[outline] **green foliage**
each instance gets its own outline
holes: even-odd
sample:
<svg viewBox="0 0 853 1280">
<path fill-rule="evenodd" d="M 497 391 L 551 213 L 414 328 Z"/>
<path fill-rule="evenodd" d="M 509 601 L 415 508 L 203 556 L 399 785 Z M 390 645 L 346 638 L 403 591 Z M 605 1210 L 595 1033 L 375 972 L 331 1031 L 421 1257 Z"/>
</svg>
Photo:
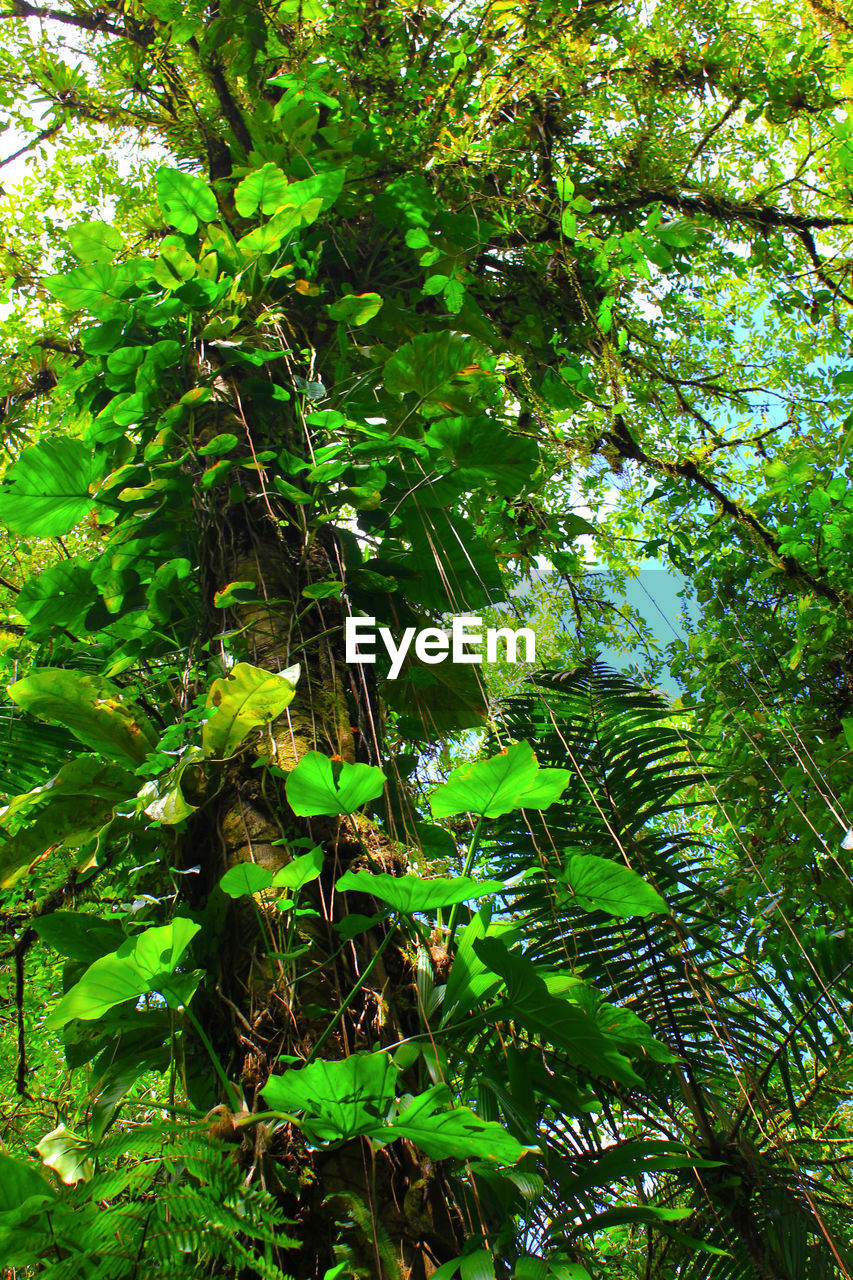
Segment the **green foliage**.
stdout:
<svg viewBox="0 0 853 1280">
<path fill-rule="evenodd" d="M 10 683 L 0 870 L 10 949 L 2 1066 L 17 1092 L 10 1135 L 6 1172 L 0 1239 L 7 1267 L 49 1277 L 372 1275 L 640 1278 L 846 1275 L 847 1120 L 849 879 L 836 839 L 849 829 L 849 375 L 844 306 L 849 305 L 849 29 L 824 5 L 805 23 L 782 7 L 518 5 L 223 5 L 143 0 L 102 13 L 74 4 L 37 28 L 4 23 L 3 129 L 33 151 L 34 178 L 5 180 L 3 440 L 13 458 L 0 484 L 2 649 Z M 386 661 L 347 668 L 341 634 L 347 615 L 373 617 L 397 636 L 475 610 L 509 626 L 544 573 L 552 603 L 547 675 L 407 657 L 392 681 Z M 698 618 L 673 658 L 686 695 L 674 710 L 588 658 L 650 629 L 590 571 L 582 534 L 617 590 L 652 555 L 690 576 Z M 216 1137 L 156 1117 L 203 1114 Z"/>
<path fill-rule="evenodd" d="M 80 440 L 61 438 L 56 440 L 45 440 L 25 451 L 6 475 L 6 485 L 0 496 L 0 519 L 10 530 L 27 535 L 51 536 L 66 533 L 88 513 L 92 506 L 90 486 L 97 477 L 91 453 Z"/>
<path fill-rule="evenodd" d="M 381 796 L 386 781 L 381 770 L 374 767 L 332 760 L 316 751 L 306 753 L 288 776 L 286 786 L 287 801 L 294 813 L 301 816 L 337 815 L 354 813 L 368 802 Z"/>
<path fill-rule="evenodd" d="M 546 809 L 564 791 L 572 776 L 569 770 L 541 769 L 529 743 L 521 742 L 488 761 L 480 761 L 460 768 L 430 797 L 433 817 L 446 817 L 465 810 L 485 818 L 495 818 L 519 808 Z"/>
</svg>

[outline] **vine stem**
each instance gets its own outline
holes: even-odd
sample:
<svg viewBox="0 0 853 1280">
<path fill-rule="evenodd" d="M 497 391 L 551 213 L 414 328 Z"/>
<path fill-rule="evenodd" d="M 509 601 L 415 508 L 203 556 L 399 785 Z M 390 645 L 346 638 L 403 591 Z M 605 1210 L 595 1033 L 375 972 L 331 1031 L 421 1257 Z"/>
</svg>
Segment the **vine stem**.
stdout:
<svg viewBox="0 0 853 1280">
<path fill-rule="evenodd" d="M 479 847 L 481 830 L 483 821 L 483 815 L 479 815 L 466 855 L 462 876 L 469 876 Z M 449 951 L 452 945 L 456 930 L 458 913 L 460 904 L 458 902 L 453 904 L 449 920 L 448 929 L 447 951 Z"/>
<path fill-rule="evenodd" d="M 316 1058 L 319 1051 L 341 1020 L 357 994 L 364 985 L 395 932 L 397 927 L 396 922 L 391 927 L 359 978 L 334 1016 L 319 1038 L 305 1062 L 305 1066 L 309 1065 Z"/>
<path fill-rule="evenodd" d="M 241 1099 L 236 1087 L 229 1079 L 206 1033 L 188 1005 L 186 1005 L 183 1011 L 201 1040 L 211 1060 L 212 1064 L 226 1091 L 226 1095 L 234 1105 L 234 1109 L 239 1111 L 241 1106 Z"/>
</svg>

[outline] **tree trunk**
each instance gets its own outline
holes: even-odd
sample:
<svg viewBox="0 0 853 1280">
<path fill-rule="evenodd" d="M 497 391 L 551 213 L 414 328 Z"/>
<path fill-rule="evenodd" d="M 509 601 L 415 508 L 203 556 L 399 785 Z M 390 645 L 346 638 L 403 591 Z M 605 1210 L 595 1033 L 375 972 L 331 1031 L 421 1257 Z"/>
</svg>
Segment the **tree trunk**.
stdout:
<svg viewBox="0 0 853 1280">
<path fill-rule="evenodd" d="M 387 935 L 388 925 L 380 922 L 343 945 L 333 926 L 352 909 L 371 916 L 378 908 L 372 899 L 335 894 L 334 883 L 346 870 L 373 867 L 401 875 L 408 869 L 407 852 L 363 818 L 297 818 L 287 805 L 283 776 L 311 749 L 348 761 L 377 755 L 379 743 L 377 719 L 366 684 L 356 680 L 343 659 L 343 611 L 338 599 L 310 601 L 301 593 L 310 583 L 342 575 L 336 534 L 328 525 L 317 531 L 300 528 L 297 513 L 275 495 L 256 492 L 251 509 L 263 512 L 257 524 L 251 519 L 249 502 L 215 508 L 219 492 L 214 490 L 201 541 L 202 576 L 213 620 L 213 593 L 231 581 L 255 582 L 264 602 L 233 606 L 226 617 L 240 659 L 277 673 L 299 661 L 301 673 L 293 703 L 262 737 L 257 749 L 273 768 L 257 767 L 258 758 L 237 758 L 210 816 L 200 817 L 188 838 L 187 861 L 200 864 L 208 893 L 228 868 L 247 861 L 276 872 L 304 849 L 296 840 L 323 847 L 323 874 L 300 892 L 299 905 L 317 914 L 294 916 L 292 932 L 266 894 L 234 900 L 219 940 L 218 999 L 199 1006 L 206 1032 L 230 1078 L 239 1080 L 247 1111 L 263 1111 L 262 1090 L 270 1074 L 311 1058 L 341 1059 L 354 1052 L 395 1045 L 421 1031 L 412 954 Z M 241 1151 L 247 1167 L 281 1194 L 302 1245 L 283 1265 L 298 1277 L 322 1277 L 344 1249 L 351 1265 L 382 1280 L 429 1276 L 438 1264 L 458 1256 L 468 1232 L 439 1165 L 402 1140 L 374 1153 L 367 1139 L 355 1139 L 330 1150 L 312 1151 L 298 1127 L 246 1126 Z M 352 997 L 352 991 L 372 961 L 369 978 Z M 370 725 L 370 742 L 357 725 Z"/>
</svg>

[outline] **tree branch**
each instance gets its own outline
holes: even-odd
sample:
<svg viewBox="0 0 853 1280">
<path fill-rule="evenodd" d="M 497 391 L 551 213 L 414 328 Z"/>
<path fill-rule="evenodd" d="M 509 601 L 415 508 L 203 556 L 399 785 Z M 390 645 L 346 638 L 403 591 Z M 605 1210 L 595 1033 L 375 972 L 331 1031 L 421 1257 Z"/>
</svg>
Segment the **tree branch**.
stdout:
<svg viewBox="0 0 853 1280">
<path fill-rule="evenodd" d="M 792 556 L 786 555 L 772 534 L 749 509 L 723 492 L 715 482 L 701 472 L 693 459 L 674 462 L 651 458 L 632 437 L 621 415 L 617 414 L 613 420 L 615 429 L 604 437 L 623 458 L 633 460 L 652 471 L 661 471 L 668 476 L 689 481 L 711 496 L 723 512 L 741 526 L 749 530 L 777 566 L 782 569 L 790 580 L 840 608 L 848 615 L 853 616 L 853 600 L 846 591 L 839 591 L 820 578 L 815 577 Z"/>
</svg>

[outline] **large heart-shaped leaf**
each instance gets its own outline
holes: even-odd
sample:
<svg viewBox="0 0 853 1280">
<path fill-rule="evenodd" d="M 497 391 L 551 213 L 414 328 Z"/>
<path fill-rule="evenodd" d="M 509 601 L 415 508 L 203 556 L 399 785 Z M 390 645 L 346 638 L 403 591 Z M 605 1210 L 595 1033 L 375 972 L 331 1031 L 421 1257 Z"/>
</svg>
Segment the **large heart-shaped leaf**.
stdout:
<svg viewBox="0 0 853 1280">
<path fill-rule="evenodd" d="M 384 773 L 377 767 L 332 760 L 316 751 L 308 751 L 289 775 L 286 784 L 287 800 L 294 813 L 300 816 L 342 815 L 352 813 L 382 794 L 385 782 Z"/>
<path fill-rule="evenodd" d="M 123 246 L 122 238 L 118 231 L 108 223 L 101 220 L 96 220 L 76 224 L 68 229 L 68 235 L 72 250 L 80 262 L 86 264 L 110 262 Z"/>
<path fill-rule="evenodd" d="M 65 1184 L 72 1185 L 81 1181 L 89 1181 L 94 1174 L 93 1144 L 87 1139 L 80 1137 L 67 1128 L 65 1124 L 61 1124 L 40 1140 L 35 1149 L 39 1154 L 44 1165 L 56 1171 Z"/>
<path fill-rule="evenodd" d="M 145 259 L 136 259 L 115 266 L 104 263 L 94 263 L 76 268 L 63 274 L 47 277 L 43 283 L 62 305 L 73 311 L 87 311 L 99 319 L 106 321 L 114 318 L 122 309 L 128 291 L 153 274 L 153 265 Z"/>
<path fill-rule="evenodd" d="M 482 817 L 495 818 L 519 808 L 545 809 L 562 794 L 572 776 L 569 770 L 540 768 L 533 750 L 527 742 L 521 742 L 510 747 L 504 752 L 486 761 L 477 761 L 454 770 L 446 782 L 434 791 L 431 798 L 431 806 L 434 817 L 444 817 L 463 812 L 470 812 Z"/>
<path fill-rule="evenodd" d="M 89 965 L 108 952 L 114 951 L 125 942 L 125 934 L 119 922 L 104 919 L 84 912 L 58 911 L 34 920 L 31 927 L 45 944 L 67 958 L 83 962 Z"/>
<path fill-rule="evenodd" d="M 318 878 L 322 870 L 324 859 L 323 847 L 317 846 L 306 854 L 295 857 L 275 874 L 273 881 L 274 887 L 281 887 L 297 890 Z"/>
<path fill-rule="evenodd" d="M 215 680 L 210 689 L 206 702 L 206 707 L 214 709 L 214 713 L 204 726 L 202 741 L 205 755 L 223 758 L 233 755 L 253 728 L 272 721 L 284 711 L 293 699 L 300 672 L 299 665 L 293 666 L 280 673 L 271 672 L 247 663 L 237 663 L 226 677 Z"/>
<path fill-rule="evenodd" d="M 262 1091 L 268 1107 L 287 1112 L 304 1111 L 303 1127 L 314 1140 L 342 1140 L 354 1137 L 373 1129 L 380 1123 L 394 1095 L 398 1071 L 388 1052 L 355 1053 L 340 1061 L 319 1061 L 302 1068 L 289 1070 L 280 1075 L 270 1077 Z"/>
<path fill-rule="evenodd" d="M 346 295 L 327 307 L 328 313 L 332 319 L 347 322 L 355 326 L 360 326 L 366 323 L 378 313 L 384 303 L 382 297 L 375 293 L 367 293 L 359 295 Z"/>
<path fill-rule="evenodd" d="M 386 873 L 356 872 L 348 871 L 337 880 L 336 887 L 339 891 L 368 893 L 396 911 L 407 913 L 431 911 L 466 901 L 476 900 L 505 889 L 503 883 L 497 880 L 478 882 L 466 876 L 436 879 L 425 879 L 415 875 L 396 877 Z"/>
<path fill-rule="evenodd" d="M 17 608 L 30 623 L 29 634 L 34 637 L 47 636 L 53 627 L 62 627 L 78 636 L 86 633 L 86 616 L 100 598 L 92 579 L 92 567 L 76 559 L 63 559 L 26 581 L 16 599 Z"/>
<path fill-rule="evenodd" d="M 234 192 L 235 205 L 242 217 L 249 217 L 259 209 L 265 215 L 271 214 L 286 203 L 290 203 L 287 197 L 289 183 L 282 170 L 274 163 L 268 163 L 251 173 L 239 183 Z"/>
<path fill-rule="evenodd" d="M 72 1019 L 95 1020 L 115 1006 L 154 990 L 161 992 L 172 1007 L 170 975 L 174 972 L 193 937 L 200 931 L 200 924 L 179 916 L 171 924 L 148 929 L 135 938 L 129 939 L 117 950 L 98 959 L 87 969 L 81 978 L 65 995 L 46 1021 L 49 1029 L 59 1029 Z M 176 988 L 180 990 L 182 1004 L 188 999 L 187 984 L 176 978 Z"/>
<path fill-rule="evenodd" d="M 46 537 L 66 534 L 88 514 L 94 504 L 88 488 L 99 475 L 92 452 L 79 439 L 61 438 L 56 440 L 44 440 L 24 451 L 7 473 L 0 491 L 0 523 L 19 534 Z"/>
<path fill-rule="evenodd" d="M 217 201 L 209 188 L 199 177 L 165 166 L 157 170 L 156 179 L 158 202 L 167 220 L 182 234 L 191 234 L 195 232 L 200 221 L 209 222 L 216 220 L 218 213 Z"/>
<path fill-rule="evenodd" d="M 53 1199 L 56 1193 L 44 1178 L 35 1165 L 29 1162 L 15 1159 L 5 1154 L 0 1154 L 0 1214 L 11 1213 L 20 1208 L 28 1201 L 33 1201 L 33 1207 L 39 1199 Z"/>
<path fill-rule="evenodd" d="M 220 880 L 219 885 L 220 889 L 230 897 L 234 898 L 253 895 L 271 887 L 273 882 L 273 874 L 268 868 L 249 862 L 241 862 L 227 870 Z"/>
<path fill-rule="evenodd" d="M 439 331 L 419 335 L 404 345 L 386 363 L 384 373 L 385 387 L 392 393 L 414 392 L 421 402 L 443 405 L 447 409 L 464 412 L 469 410 L 473 398 L 486 396 L 493 387 L 492 375 L 483 368 L 481 363 L 486 357 L 485 349 L 474 339 L 454 332 Z"/>
<path fill-rule="evenodd" d="M 83 743 L 100 754 L 136 768 L 156 745 L 157 735 L 152 725 L 140 710 L 123 702 L 118 687 L 105 678 L 57 668 L 44 668 L 35 670 L 9 687 L 9 695 L 15 703 L 39 717 L 65 726 Z"/>
<path fill-rule="evenodd" d="M 587 911 L 601 910 L 618 917 L 643 916 L 653 913 L 664 913 L 668 909 L 665 900 L 637 873 L 621 863 L 592 855 L 577 854 L 569 857 L 563 867 L 553 873 L 566 886 L 572 898 Z"/>
</svg>

